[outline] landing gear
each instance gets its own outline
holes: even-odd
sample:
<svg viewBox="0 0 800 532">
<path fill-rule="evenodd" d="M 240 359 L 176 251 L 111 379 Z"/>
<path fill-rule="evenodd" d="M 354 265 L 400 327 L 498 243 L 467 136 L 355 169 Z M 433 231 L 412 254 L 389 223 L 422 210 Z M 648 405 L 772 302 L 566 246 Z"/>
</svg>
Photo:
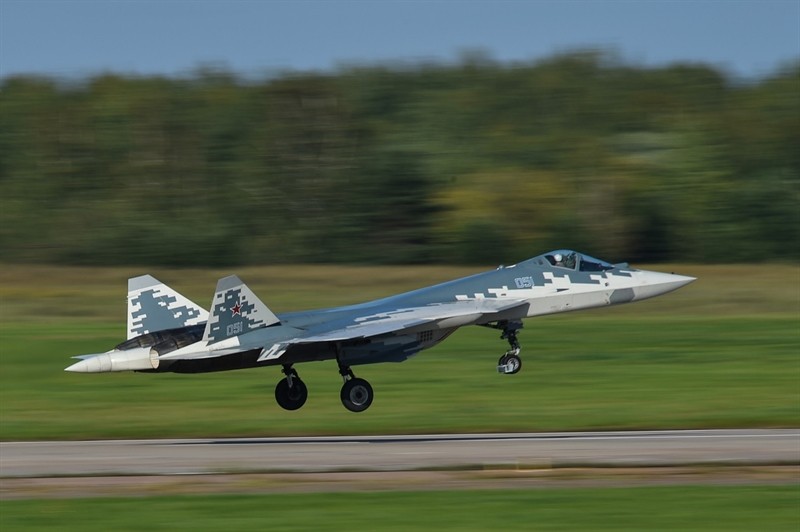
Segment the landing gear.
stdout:
<svg viewBox="0 0 800 532">
<path fill-rule="evenodd" d="M 292 411 L 301 408 L 306 402 L 308 395 L 307 387 L 299 377 L 296 371 L 289 365 L 285 365 L 282 372 L 287 376 L 278 383 L 275 390 L 275 397 L 277 402 L 282 408 Z"/>
<path fill-rule="evenodd" d="M 340 395 L 341 400 L 344 407 L 353 412 L 361 412 L 367 409 L 372 404 L 374 396 L 372 387 L 366 380 L 355 377 L 351 369 L 348 367 L 340 365 L 340 373 L 344 380 Z"/>
<path fill-rule="evenodd" d="M 347 409 L 353 412 L 362 412 L 371 406 L 374 398 L 374 393 L 372 387 L 366 380 L 356 377 L 350 368 L 339 363 L 339 371 L 344 380 L 340 395 L 342 403 Z M 297 410 L 305 404 L 308 397 L 307 387 L 299 377 L 297 371 L 293 369 L 291 364 L 285 364 L 282 371 L 286 377 L 277 383 L 275 390 L 275 397 L 279 406 L 290 411 Z"/>
<path fill-rule="evenodd" d="M 521 369 L 522 365 L 522 361 L 519 355 L 521 348 L 517 337 L 517 333 L 523 326 L 522 321 L 502 321 L 490 326 L 491 328 L 502 329 L 501 339 L 506 339 L 509 343 L 510 349 L 500 357 L 498 362 L 497 371 L 502 374 L 517 374 Z"/>
</svg>

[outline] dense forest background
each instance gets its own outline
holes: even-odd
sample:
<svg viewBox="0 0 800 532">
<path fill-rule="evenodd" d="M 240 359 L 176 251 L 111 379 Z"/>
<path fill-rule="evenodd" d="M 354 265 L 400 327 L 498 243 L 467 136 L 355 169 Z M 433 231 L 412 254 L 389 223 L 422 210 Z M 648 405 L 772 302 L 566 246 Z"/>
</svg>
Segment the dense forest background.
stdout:
<svg viewBox="0 0 800 532">
<path fill-rule="evenodd" d="M 712 65 L 684 64 L 653 68 L 627 64 L 606 53 L 587 51 L 558 55 L 531 64 L 498 64 L 475 52 L 458 63 L 343 67 L 330 73 L 285 73 L 254 80 L 216 68 L 203 68 L 183 77 L 143 77 L 109 73 L 75 81 L 25 75 L 0 80 L 0 255 L 5 262 L 70 264 L 203 266 L 314 262 L 383 263 L 510 263 L 555 248 L 572 247 L 611 261 L 682 262 L 797 261 L 800 257 L 800 62 L 760 80 L 734 80 Z"/>
</svg>

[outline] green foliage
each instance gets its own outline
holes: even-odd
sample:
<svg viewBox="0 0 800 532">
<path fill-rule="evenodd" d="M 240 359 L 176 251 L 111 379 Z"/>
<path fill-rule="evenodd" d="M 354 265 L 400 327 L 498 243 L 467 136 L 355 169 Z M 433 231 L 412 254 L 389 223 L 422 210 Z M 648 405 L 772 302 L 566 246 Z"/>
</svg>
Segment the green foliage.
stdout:
<svg viewBox="0 0 800 532">
<path fill-rule="evenodd" d="M 2 501 L 0 528 L 14 531 L 61 530 L 98 531 L 115 530 L 170 531 L 178 529 L 201 531 L 271 529 L 290 531 L 309 530 L 351 531 L 355 524 L 382 531 L 433 530 L 477 531 L 494 530 L 747 530 L 796 531 L 800 520 L 798 486 L 680 486 L 625 488 L 576 488 L 414 491 L 319 493 L 291 494 L 286 493 L 176 496 L 167 494 L 141 498 L 108 498 Z"/>
<path fill-rule="evenodd" d="M 609 54 L 587 51 L 553 56 L 537 63 L 511 66 L 490 61 L 479 54 L 466 55 L 461 64 L 350 68 L 329 74 L 287 74 L 254 82 L 208 67 L 183 78 L 137 77 L 104 74 L 77 82 L 22 76 L 0 80 L 0 248 L 6 261 L 73 264 L 224 265 L 312 262 L 423 263 L 510 261 L 554 247 L 577 247 L 611 260 L 749 261 L 756 257 L 800 260 L 800 64 L 793 64 L 765 79 L 740 84 L 709 65 L 685 65 L 651 68 L 628 66 Z"/>
</svg>

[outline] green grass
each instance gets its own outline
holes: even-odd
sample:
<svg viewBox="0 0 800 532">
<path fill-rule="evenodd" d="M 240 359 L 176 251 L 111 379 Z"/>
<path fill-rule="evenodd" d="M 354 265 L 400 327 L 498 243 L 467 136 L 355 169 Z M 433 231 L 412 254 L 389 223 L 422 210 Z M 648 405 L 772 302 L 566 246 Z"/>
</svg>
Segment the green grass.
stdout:
<svg viewBox="0 0 800 532">
<path fill-rule="evenodd" d="M 404 363 L 356 367 L 357 374 L 371 381 L 376 391 L 376 401 L 366 413 L 350 414 L 339 402 L 340 379 L 334 361 L 299 365 L 299 370 L 310 391 L 308 403 L 298 412 L 285 412 L 274 403 L 273 390 L 281 375 L 277 367 L 195 375 L 121 373 L 89 375 L 63 373 L 71 355 L 105 351 L 123 337 L 125 278 L 139 271 L 5 267 L 0 282 L 0 438 L 4 440 L 195 436 L 253 436 L 309 434 L 401 433 L 800 426 L 800 300 L 797 295 L 800 268 L 784 266 L 736 267 L 681 267 L 679 271 L 701 277 L 699 281 L 673 294 L 633 305 L 528 320 L 522 334 L 524 369 L 518 376 L 500 376 L 493 366 L 506 345 L 497 331 L 481 328 L 463 328 L 444 343 Z M 312 307 L 314 298 L 322 305 L 341 304 L 377 297 L 464 273 L 443 268 L 393 268 L 299 267 L 268 270 L 269 284 L 254 270 L 243 275 L 266 302 L 279 311 Z M 203 300 L 181 282 L 202 279 L 209 291 L 217 272 L 156 272 L 160 278 L 199 302 Z"/>
<path fill-rule="evenodd" d="M 800 489 L 796 486 L 681 486 L 637 488 L 398 492 L 200 496 L 167 496 L 144 498 L 1 501 L 0 529 L 9 531 L 60 530 L 100 531 L 113 530 L 280 530 L 284 531 L 303 530 L 459 530 L 745 530 L 796 531 L 800 525 Z"/>
</svg>

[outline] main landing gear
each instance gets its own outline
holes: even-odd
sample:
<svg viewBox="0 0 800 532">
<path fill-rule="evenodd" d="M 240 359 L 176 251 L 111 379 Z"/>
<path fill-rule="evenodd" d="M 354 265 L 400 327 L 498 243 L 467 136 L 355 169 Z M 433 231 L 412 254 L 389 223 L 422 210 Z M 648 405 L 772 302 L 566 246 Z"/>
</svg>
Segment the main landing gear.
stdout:
<svg viewBox="0 0 800 532">
<path fill-rule="evenodd" d="M 503 354 L 498 361 L 497 371 L 502 374 L 517 374 L 521 369 L 522 365 L 522 361 L 519 355 L 521 348 L 517 337 L 517 333 L 523 326 L 522 321 L 503 321 L 487 326 L 497 329 L 502 329 L 501 339 L 509 341 L 510 349 Z"/>
<path fill-rule="evenodd" d="M 355 412 L 361 412 L 367 409 L 372 404 L 374 396 L 372 387 L 366 380 L 355 377 L 350 367 L 340 365 L 339 370 L 344 380 L 340 395 L 342 403 L 348 410 Z"/>
<path fill-rule="evenodd" d="M 308 395 L 307 387 L 299 377 L 295 369 L 288 365 L 284 365 L 283 372 L 287 377 L 278 382 L 275 391 L 275 397 L 277 402 L 282 408 L 292 411 L 301 408 L 306 402 Z"/>
<path fill-rule="evenodd" d="M 356 377 L 350 368 L 339 364 L 339 371 L 344 380 L 340 395 L 343 406 L 353 412 L 361 412 L 367 409 L 372 404 L 374 396 L 372 387 L 366 380 Z M 302 407 L 306 402 L 308 395 L 307 387 L 299 377 L 296 370 L 289 364 L 283 366 L 283 372 L 286 377 L 278 382 L 275 391 L 275 397 L 278 405 L 287 410 L 293 411 Z"/>
</svg>

